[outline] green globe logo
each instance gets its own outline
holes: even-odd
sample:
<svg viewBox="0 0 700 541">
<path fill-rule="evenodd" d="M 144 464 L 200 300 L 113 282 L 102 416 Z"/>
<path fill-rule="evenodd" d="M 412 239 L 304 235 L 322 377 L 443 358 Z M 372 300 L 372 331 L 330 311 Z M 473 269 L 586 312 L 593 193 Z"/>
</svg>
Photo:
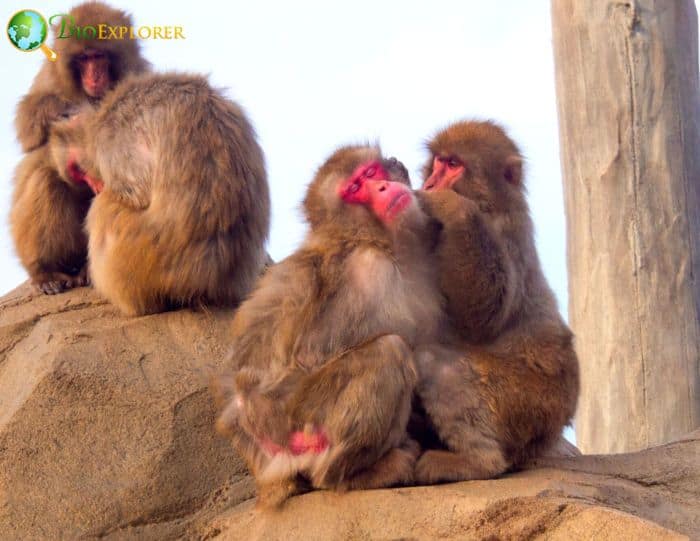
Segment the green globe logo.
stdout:
<svg viewBox="0 0 700 541">
<path fill-rule="evenodd" d="M 18 50 L 25 52 L 30 52 L 40 48 L 46 55 L 49 60 L 55 61 L 57 57 L 56 53 L 44 44 L 48 34 L 48 24 L 42 15 L 33 10 L 21 10 L 13 15 L 10 19 L 7 26 L 7 34 L 10 41 Z"/>
</svg>

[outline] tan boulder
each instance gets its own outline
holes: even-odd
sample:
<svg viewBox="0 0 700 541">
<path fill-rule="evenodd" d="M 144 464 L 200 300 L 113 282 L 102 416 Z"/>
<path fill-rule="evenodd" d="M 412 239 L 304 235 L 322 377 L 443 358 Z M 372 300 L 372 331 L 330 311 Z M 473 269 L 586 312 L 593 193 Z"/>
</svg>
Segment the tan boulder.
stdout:
<svg viewBox="0 0 700 541">
<path fill-rule="evenodd" d="M 158 523 L 164 535 L 170 524 L 189 515 L 216 494 L 228 493 L 233 503 L 252 496 L 252 486 L 242 463 L 226 441 L 216 436 L 212 430 L 214 412 L 206 386 L 207 370 L 221 365 L 232 312 L 185 310 L 141 318 L 125 318 L 87 287 L 56 296 L 41 295 L 23 285 L 0 300 L 0 539 L 74 538 L 80 535 L 99 536 L 133 526 Z"/>
<path fill-rule="evenodd" d="M 222 514 L 198 532 L 199 537 L 226 540 L 312 540 L 383 539 L 574 540 L 647 540 L 700 539 L 700 430 L 682 441 L 633 454 L 544 459 L 528 470 L 488 481 L 476 481 L 434 486 L 345 493 L 316 492 L 293 498 L 278 512 L 260 512 L 248 501 Z"/>
<path fill-rule="evenodd" d="M 700 539 L 700 431 L 681 441 L 633 454 L 604 456 L 575 456 L 576 450 L 564 444 L 557 452 L 568 457 L 541 459 L 528 470 L 488 481 L 346 493 L 316 492 L 292 498 L 278 513 L 255 510 L 252 481 L 226 441 L 213 434 L 214 411 L 206 387 L 207 372 L 222 368 L 232 311 L 185 310 L 140 318 L 125 318 L 87 287 L 52 297 L 35 294 L 24 285 L 0 300 L 0 539 L 67 539 L 104 537 L 108 539 L 282 539 L 286 540 L 409 539 Z"/>
</svg>

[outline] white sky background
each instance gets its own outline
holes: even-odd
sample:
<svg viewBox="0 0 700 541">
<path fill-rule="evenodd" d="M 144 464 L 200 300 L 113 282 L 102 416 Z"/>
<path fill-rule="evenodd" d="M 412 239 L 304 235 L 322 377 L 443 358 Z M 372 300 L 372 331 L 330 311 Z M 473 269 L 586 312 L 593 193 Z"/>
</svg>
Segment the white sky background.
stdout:
<svg viewBox="0 0 700 541">
<path fill-rule="evenodd" d="M 426 157 L 422 142 L 446 123 L 465 117 L 492 118 L 505 124 L 526 155 L 530 201 L 536 225 L 538 245 L 546 273 L 563 309 L 566 313 L 565 229 L 559 164 L 549 5 L 548 0 L 493 2 L 455 0 L 429 3 L 421 1 L 385 2 L 358 0 L 336 4 L 328 1 L 262 2 L 236 1 L 226 4 L 211 2 L 182 3 L 115 0 L 111 4 L 131 12 L 137 25 L 183 25 L 186 41 L 143 41 L 143 52 L 158 70 L 174 69 L 209 73 L 214 85 L 228 88 L 228 95 L 247 109 L 266 155 L 272 195 L 273 220 L 268 250 L 276 261 L 291 253 L 303 237 L 305 230 L 299 204 L 315 170 L 334 148 L 345 143 L 379 140 L 385 152 L 401 159 L 408 167 L 415 187 L 420 185 L 419 169 Z M 42 52 L 19 53 L 3 38 L 0 42 L 0 64 L 3 77 L 0 94 L 0 295 L 10 290 L 27 277 L 14 254 L 8 223 L 13 171 L 21 156 L 13 125 L 15 104 L 28 89 L 44 58 Z M 45 17 L 69 10 L 73 2 L 11 0 L 2 2 L 1 21 L 23 7 L 39 10 Z"/>
<path fill-rule="evenodd" d="M 143 41 L 144 54 L 158 70 L 174 69 L 209 73 L 215 85 L 228 88 L 229 96 L 244 106 L 253 122 L 266 155 L 274 212 L 268 250 L 276 261 L 286 256 L 299 244 L 305 230 L 298 207 L 314 170 L 334 148 L 344 143 L 380 140 L 385 153 L 399 157 L 408 167 L 415 187 L 420 185 L 419 170 L 426 156 L 422 142 L 446 123 L 465 117 L 491 118 L 503 123 L 520 145 L 527 159 L 527 182 L 540 255 L 547 276 L 566 315 L 565 225 L 559 160 L 549 0 L 483 2 L 462 0 L 383 2 L 362 0 L 340 3 L 326 1 L 264 2 L 234 1 L 226 4 L 209 1 L 177 4 L 163 1 L 114 0 L 112 4 L 133 13 L 136 25 L 183 25 L 186 41 Z M 26 92 L 44 57 L 41 52 L 22 53 L 0 38 L 1 77 L 0 98 L 0 295 L 10 290 L 27 277 L 14 255 L 8 224 L 13 169 L 21 157 L 12 122 L 17 101 Z M 33 8 L 48 16 L 69 10 L 73 3 L 54 1 L 5 0 L 0 11 L 2 23 L 19 9 Z"/>
</svg>

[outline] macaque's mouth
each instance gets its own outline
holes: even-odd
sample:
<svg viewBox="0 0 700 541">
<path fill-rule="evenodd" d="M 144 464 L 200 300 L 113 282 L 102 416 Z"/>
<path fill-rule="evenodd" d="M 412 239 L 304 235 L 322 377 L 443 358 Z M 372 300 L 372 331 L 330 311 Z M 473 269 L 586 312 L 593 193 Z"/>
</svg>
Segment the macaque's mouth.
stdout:
<svg viewBox="0 0 700 541">
<path fill-rule="evenodd" d="M 395 196 L 390 202 L 387 207 L 385 212 L 388 217 L 392 217 L 404 210 L 411 202 L 411 196 L 409 192 L 402 191 Z"/>
<path fill-rule="evenodd" d="M 83 88 L 85 92 L 89 97 L 98 98 L 102 97 L 108 89 L 108 83 L 105 81 L 99 81 L 95 82 L 83 82 Z"/>
</svg>

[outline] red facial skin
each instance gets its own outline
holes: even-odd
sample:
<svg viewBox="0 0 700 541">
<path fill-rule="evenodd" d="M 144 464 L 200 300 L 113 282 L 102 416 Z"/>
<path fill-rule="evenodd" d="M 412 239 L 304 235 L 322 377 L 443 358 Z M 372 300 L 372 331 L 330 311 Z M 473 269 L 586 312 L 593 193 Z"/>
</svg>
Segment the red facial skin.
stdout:
<svg viewBox="0 0 700 541">
<path fill-rule="evenodd" d="M 99 98 L 103 96 L 109 88 L 111 84 L 111 80 L 109 72 L 109 59 L 106 53 L 88 48 L 84 53 L 80 55 L 77 59 L 83 91 L 89 96 L 95 98 Z"/>
<path fill-rule="evenodd" d="M 341 199 L 347 203 L 364 205 L 368 208 L 386 225 L 390 225 L 398 215 L 412 203 L 413 197 L 410 189 L 404 184 L 387 180 L 389 176 L 378 161 L 372 161 L 359 166 L 353 173 L 348 180 L 340 185 L 339 192 Z"/>
<path fill-rule="evenodd" d="M 450 156 L 435 156 L 433 162 L 432 174 L 423 184 L 422 189 L 427 191 L 436 190 L 450 189 L 463 174 L 466 168 L 463 162 L 457 158 Z"/>
<path fill-rule="evenodd" d="M 77 160 L 75 152 L 71 151 L 69 154 L 69 160 L 66 168 L 71 180 L 76 183 L 86 183 L 92 190 L 95 194 L 99 194 L 102 190 L 104 186 L 103 182 L 99 179 L 92 177 L 81 168 Z"/>
</svg>

